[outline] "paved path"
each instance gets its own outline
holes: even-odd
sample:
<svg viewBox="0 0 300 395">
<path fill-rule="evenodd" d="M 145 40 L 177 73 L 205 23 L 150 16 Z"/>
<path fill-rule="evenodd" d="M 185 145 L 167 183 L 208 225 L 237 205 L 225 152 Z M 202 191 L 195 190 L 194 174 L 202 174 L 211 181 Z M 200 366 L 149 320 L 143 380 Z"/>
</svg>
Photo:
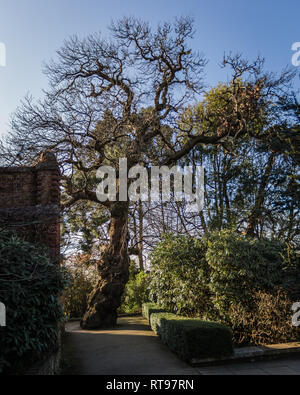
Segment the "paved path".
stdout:
<svg viewBox="0 0 300 395">
<path fill-rule="evenodd" d="M 141 317 L 127 317 L 118 319 L 118 326 L 110 330 L 85 331 L 80 329 L 78 322 L 68 323 L 66 327 L 67 334 L 64 340 L 63 355 L 65 366 L 63 374 L 82 375 L 220 375 L 254 375 L 258 374 L 263 375 L 273 374 L 278 375 L 284 374 L 293 375 L 300 375 L 300 357 L 282 360 L 248 363 L 238 363 L 212 367 L 193 368 L 180 360 L 165 346 L 159 340 L 150 329 L 146 321 Z"/>
<path fill-rule="evenodd" d="M 146 321 L 141 317 L 127 317 L 118 319 L 118 325 L 116 328 L 109 330 L 85 331 L 80 329 L 78 322 L 71 323 L 67 324 L 67 336 L 64 341 L 63 358 L 70 367 L 65 373 L 84 375 L 88 374 L 95 375 L 145 375 L 149 374 L 158 375 L 183 375 L 198 374 L 193 368 L 180 360 L 164 345 L 160 341 L 150 329 Z"/>
<path fill-rule="evenodd" d="M 228 364 L 221 366 L 217 366 L 197 368 L 198 373 L 202 375 L 300 375 L 300 356 L 296 357 L 291 357 L 287 359 L 283 359 L 268 361 L 244 362 L 240 363 Z"/>
</svg>

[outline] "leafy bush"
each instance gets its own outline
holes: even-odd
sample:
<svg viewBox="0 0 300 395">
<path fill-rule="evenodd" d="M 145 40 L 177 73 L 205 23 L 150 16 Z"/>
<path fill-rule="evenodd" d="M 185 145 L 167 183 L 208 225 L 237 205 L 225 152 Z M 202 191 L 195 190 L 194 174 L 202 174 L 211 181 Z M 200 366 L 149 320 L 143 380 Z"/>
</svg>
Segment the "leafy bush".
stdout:
<svg viewBox="0 0 300 395">
<path fill-rule="evenodd" d="M 231 356 L 233 352 L 232 333 L 228 328 L 221 324 L 213 322 L 205 322 L 198 319 L 190 319 L 173 314 L 165 313 L 152 313 L 150 317 L 150 323 L 153 330 L 167 346 L 181 358 L 186 361 L 190 361 L 193 359 L 197 359 L 217 357 L 224 357 Z"/>
<path fill-rule="evenodd" d="M 298 251 L 293 247 L 287 243 L 285 252 L 283 256 L 285 263 L 286 268 L 285 277 L 283 283 L 286 290 L 291 300 L 296 301 L 300 301 L 300 286 L 299 288 L 300 280 L 300 255 Z"/>
<path fill-rule="evenodd" d="M 277 240 L 255 239 L 240 235 L 232 230 L 215 231 L 201 241 L 189 237 L 168 235 L 164 237 L 151 256 L 153 268 L 150 285 L 150 299 L 166 310 L 190 317 L 198 317 L 204 320 L 221 322 L 233 329 L 236 344 L 260 344 L 265 343 L 288 342 L 297 339 L 298 333 L 291 325 L 292 305 L 300 286 L 296 282 L 299 277 L 299 262 L 288 249 L 286 245 Z"/>
<path fill-rule="evenodd" d="M 65 313 L 68 319 L 73 318 L 81 318 L 86 310 L 88 298 L 96 283 L 98 278 L 98 272 L 96 267 L 90 259 L 90 255 L 79 255 L 65 263 L 65 267 L 67 271 L 69 280 L 64 293 L 64 305 Z"/>
<path fill-rule="evenodd" d="M 0 327 L 0 373 L 7 372 L 17 373 L 30 363 L 39 359 L 46 353 L 53 351 L 57 346 L 57 330 L 58 324 L 63 318 L 63 312 L 57 297 L 63 289 L 64 282 L 59 265 L 51 262 L 44 248 L 27 242 L 16 236 L 6 231 L 0 231 L 0 301 L 5 304 L 7 314 L 6 327 Z"/>
<path fill-rule="evenodd" d="M 206 259 L 210 269 L 210 277 L 209 286 L 212 296 L 212 302 L 215 309 L 212 313 L 215 314 L 217 311 L 217 316 L 212 318 L 219 318 L 230 325 L 230 315 L 229 311 L 231 306 L 242 304 L 252 311 L 255 307 L 253 296 L 256 291 L 260 290 L 268 293 L 273 292 L 282 285 L 285 276 L 283 255 L 285 248 L 284 244 L 276 240 L 254 239 L 237 234 L 230 230 L 216 231 L 208 238 L 207 247 Z"/>
<path fill-rule="evenodd" d="M 129 313 L 133 314 L 136 313 L 140 313 L 142 309 L 142 304 L 149 300 L 149 292 L 148 288 L 149 284 L 149 275 L 143 271 L 139 271 L 133 263 L 130 266 L 129 280 L 126 286 L 124 294 L 122 300 L 122 304 L 119 310 L 119 313 Z"/>
<path fill-rule="evenodd" d="M 166 234 L 151 255 L 151 262 L 152 266 L 150 288 L 150 299 L 169 311 L 191 316 L 199 316 L 209 309 L 210 303 L 210 294 L 208 286 L 209 275 L 208 270 L 208 266 L 205 260 L 205 256 L 206 248 L 204 242 L 188 236 L 175 236 L 171 234 Z"/>
<path fill-rule="evenodd" d="M 149 322 L 150 324 L 150 318 L 153 313 L 165 312 L 165 310 L 161 308 L 157 305 L 154 303 L 143 303 L 142 308 L 142 313 L 143 317 L 147 319 Z"/>
</svg>

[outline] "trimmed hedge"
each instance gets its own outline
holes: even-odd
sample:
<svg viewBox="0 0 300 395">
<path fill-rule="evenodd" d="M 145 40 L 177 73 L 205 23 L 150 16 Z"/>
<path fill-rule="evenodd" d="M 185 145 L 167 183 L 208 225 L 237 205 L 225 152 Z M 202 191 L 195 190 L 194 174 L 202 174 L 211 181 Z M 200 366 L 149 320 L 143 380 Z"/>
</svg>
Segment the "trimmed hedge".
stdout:
<svg viewBox="0 0 300 395">
<path fill-rule="evenodd" d="M 150 324 L 150 320 L 151 314 L 156 313 L 165 312 L 167 311 L 163 309 L 158 306 L 157 304 L 153 303 L 144 303 L 142 306 L 142 313 L 143 317 L 147 319 L 149 322 Z"/>
<path fill-rule="evenodd" d="M 143 314 L 145 318 L 149 319 L 151 328 L 169 348 L 181 358 L 186 361 L 191 361 L 192 359 L 217 358 L 231 356 L 233 353 L 233 345 L 232 332 L 224 325 L 214 322 L 207 322 L 196 319 L 191 319 L 165 312 L 161 312 L 158 306 L 152 303 L 143 304 Z"/>
</svg>

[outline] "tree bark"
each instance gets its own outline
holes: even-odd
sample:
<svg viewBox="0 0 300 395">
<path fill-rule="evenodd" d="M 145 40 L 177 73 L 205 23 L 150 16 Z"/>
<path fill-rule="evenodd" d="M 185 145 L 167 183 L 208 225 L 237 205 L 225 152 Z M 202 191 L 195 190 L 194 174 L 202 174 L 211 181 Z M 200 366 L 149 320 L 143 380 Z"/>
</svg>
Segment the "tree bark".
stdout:
<svg viewBox="0 0 300 395">
<path fill-rule="evenodd" d="M 248 236 L 255 237 L 255 229 L 262 214 L 262 210 L 265 199 L 266 193 L 266 189 L 275 159 L 275 154 L 276 153 L 272 152 L 268 159 L 268 160 L 258 191 L 256 195 L 253 209 L 249 218 L 246 233 Z"/>
<path fill-rule="evenodd" d="M 139 224 L 139 228 L 138 241 L 139 239 L 138 248 L 138 252 L 139 266 L 141 271 L 145 270 L 144 269 L 143 258 L 143 216 L 143 208 L 142 203 L 140 200 L 138 203 L 138 210 Z"/>
<path fill-rule="evenodd" d="M 109 232 L 110 243 L 104 251 L 98 266 L 99 274 L 99 279 L 95 288 L 89 298 L 87 310 L 81 322 L 81 328 L 86 329 L 105 328 L 115 326 L 117 322 L 117 310 L 121 303 L 121 298 L 129 277 L 128 235 L 128 202 L 115 202 L 111 208 L 111 218 Z"/>
</svg>

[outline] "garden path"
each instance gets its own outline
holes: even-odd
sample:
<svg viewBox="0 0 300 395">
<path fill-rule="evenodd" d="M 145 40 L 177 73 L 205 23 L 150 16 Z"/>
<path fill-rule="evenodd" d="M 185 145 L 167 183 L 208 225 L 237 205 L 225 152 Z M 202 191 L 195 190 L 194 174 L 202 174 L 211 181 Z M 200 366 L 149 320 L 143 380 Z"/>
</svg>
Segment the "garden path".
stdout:
<svg viewBox="0 0 300 395">
<path fill-rule="evenodd" d="M 119 318 L 117 327 L 107 330 L 98 330 L 88 331 L 80 329 L 79 322 L 71 322 L 66 325 L 67 334 L 64 340 L 63 352 L 64 368 L 62 374 L 83 375 L 258 375 L 300 375 L 300 357 L 289 358 L 271 361 L 233 363 L 220 366 L 193 368 L 176 357 L 158 338 L 151 330 L 146 320 L 141 317 L 125 317 Z"/>
</svg>

